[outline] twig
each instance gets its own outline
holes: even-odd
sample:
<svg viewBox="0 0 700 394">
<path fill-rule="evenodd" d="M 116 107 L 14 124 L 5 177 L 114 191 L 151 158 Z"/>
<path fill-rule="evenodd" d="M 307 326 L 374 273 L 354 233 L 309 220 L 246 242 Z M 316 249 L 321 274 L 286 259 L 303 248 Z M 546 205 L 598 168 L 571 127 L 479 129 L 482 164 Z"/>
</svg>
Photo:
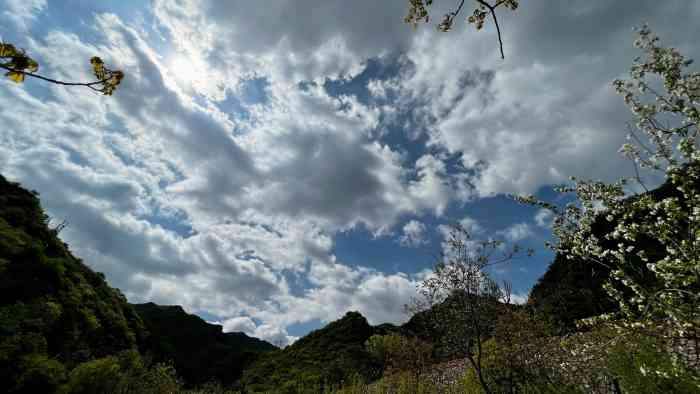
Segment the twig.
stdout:
<svg viewBox="0 0 700 394">
<path fill-rule="evenodd" d="M 37 74 L 16 69 L 0 64 L 0 68 L 7 70 L 11 72 L 14 72 L 39 79 L 56 84 L 67 86 L 84 86 L 96 91 L 101 91 L 93 87 L 95 85 L 103 84 L 111 79 L 111 77 L 106 79 L 92 82 L 66 82 L 42 76 Z"/>
<path fill-rule="evenodd" d="M 478 3 L 488 8 L 491 14 L 495 24 L 497 30 L 497 34 L 499 43 L 500 51 L 502 59 L 505 59 L 503 48 L 503 44 L 499 24 L 495 12 L 495 8 L 503 2 L 498 2 L 493 6 L 483 0 L 477 0 Z"/>
<path fill-rule="evenodd" d="M 465 0 L 461 0 L 461 1 L 458 7 L 455 11 L 451 13 L 453 17 L 456 17 L 460 12 L 463 7 Z"/>
</svg>

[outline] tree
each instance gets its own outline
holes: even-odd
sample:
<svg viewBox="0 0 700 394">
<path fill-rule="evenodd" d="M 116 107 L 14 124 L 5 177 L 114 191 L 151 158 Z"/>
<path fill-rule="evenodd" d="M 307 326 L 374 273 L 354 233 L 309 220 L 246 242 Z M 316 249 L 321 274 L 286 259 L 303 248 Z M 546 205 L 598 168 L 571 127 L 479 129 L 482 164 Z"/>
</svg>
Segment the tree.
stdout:
<svg viewBox="0 0 700 394">
<path fill-rule="evenodd" d="M 99 57 L 92 57 L 90 60 L 94 75 L 98 80 L 89 82 L 66 82 L 50 78 L 37 74 L 39 64 L 33 59 L 26 55 L 25 50 L 16 48 L 13 44 L 0 42 L 0 68 L 7 70 L 5 76 L 17 83 L 22 83 L 27 76 L 35 78 L 59 85 L 70 86 L 83 86 L 106 95 L 111 95 L 120 83 L 124 76 L 122 71 L 109 69 Z"/>
<path fill-rule="evenodd" d="M 436 265 L 432 274 L 420 284 L 418 290 L 420 298 L 415 299 L 407 308 L 410 312 L 427 316 L 428 323 L 436 332 L 442 345 L 441 349 L 449 356 L 461 356 L 467 358 L 475 373 L 483 390 L 488 394 L 493 392 L 491 385 L 487 382 L 484 369 L 484 343 L 493 335 L 498 315 L 510 301 L 511 286 L 505 282 L 502 288 L 489 276 L 487 269 L 497 264 L 504 263 L 525 253 L 531 256 L 532 250 L 523 251 L 517 244 L 511 249 L 503 251 L 499 258 L 494 258 L 495 253 L 502 250 L 503 242 L 498 240 L 476 241 L 471 239 L 470 234 L 461 226 L 455 224 L 447 241 L 448 250 Z"/>
<path fill-rule="evenodd" d="M 644 25 L 634 45 L 643 51 L 644 56 L 636 59 L 630 71 L 630 80 L 616 80 L 613 84 L 637 118 L 636 126 L 630 126 L 629 142 L 623 145 L 619 151 L 635 163 L 635 175 L 610 184 L 598 181 L 585 181 L 571 178 L 573 185 L 557 187 L 560 192 L 573 193 L 577 201 L 562 209 L 530 196 L 516 198 L 522 202 L 539 206 L 554 211 L 553 231 L 557 241 L 551 248 L 569 259 L 579 259 L 590 264 L 602 264 L 612 270 L 605 288 L 617 303 L 620 312 L 600 316 L 587 322 L 612 321 L 621 328 L 648 331 L 668 339 L 667 344 L 680 343 L 680 350 L 675 352 L 676 357 L 697 363 L 700 356 L 697 351 L 700 333 L 700 153 L 697 140 L 700 121 L 700 73 L 686 71 L 691 63 L 675 49 L 660 46 L 658 38 Z M 640 177 L 638 167 L 663 174 L 668 182 L 663 193 L 646 192 L 631 195 L 626 185 L 634 183 L 647 190 Z M 696 348 L 695 355 L 690 349 L 692 344 Z"/>
<path fill-rule="evenodd" d="M 505 59 L 500 28 L 496 14 L 496 9 L 501 6 L 512 10 L 516 10 L 519 4 L 519 0 L 498 0 L 493 3 L 483 0 L 475 0 L 477 5 L 472 14 L 466 19 L 469 23 L 474 25 L 477 30 L 481 30 L 490 14 L 496 27 L 501 57 Z M 433 0 L 409 0 L 409 9 L 408 14 L 404 19 L 405 22 L 411 24 L 416 27 L 419 22 L 429 23 L 429 14 L 426 8 L 432 5 Z M 437 26 L 438 30 L 444 32 L 450 31 L 453 27 L 455 18 L 460 14 L 464 6 L 465 0 L 461 0 L 456 9 L 444 15 L 442 20 Z"/>
</svg>

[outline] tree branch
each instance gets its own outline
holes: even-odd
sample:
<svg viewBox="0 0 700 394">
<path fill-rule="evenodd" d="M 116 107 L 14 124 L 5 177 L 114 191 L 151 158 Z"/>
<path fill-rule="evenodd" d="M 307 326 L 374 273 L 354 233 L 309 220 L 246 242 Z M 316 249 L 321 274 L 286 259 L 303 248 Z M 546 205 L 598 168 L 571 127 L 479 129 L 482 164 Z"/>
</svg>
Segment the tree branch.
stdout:
<svg viewBox="0 0 700 394">
<path fill-rule="evenodd" d="M 111 77 L 105 79 L 92 82 L 66 82 L 42 76 L 41 75 L 16 69 L 0 64 L 0 68 L 13 72 L 19 73 L 21 74 L 39 79 L 56 84 L 67 86 L 85 86 L 97 91 L 93 86 L 105 83 L 111 79 Z"/>
<path fill-rule="evenodd" d="M 495 12 L 495 8 L 499 6 L 502 2 L 498 2 L 493 6 L 483 0 L 477 0 L 478 3 L 488 8 L 491 14 L 495 24 L 497 30 L 497 34 L 499 43 L 500 51 L 502 59 L 505 59 L 503 48 L 503 44 L 501 34 L 500 27 Z"/>
<path fill-rule="evenodd" d="M 465 0 L 461 0 L 461 1 L 457 9 L 453 12 L 451 14 L 455 17 L 461 12 L 461 8 L 462 9 L 465 2 Z"/>
</svg>

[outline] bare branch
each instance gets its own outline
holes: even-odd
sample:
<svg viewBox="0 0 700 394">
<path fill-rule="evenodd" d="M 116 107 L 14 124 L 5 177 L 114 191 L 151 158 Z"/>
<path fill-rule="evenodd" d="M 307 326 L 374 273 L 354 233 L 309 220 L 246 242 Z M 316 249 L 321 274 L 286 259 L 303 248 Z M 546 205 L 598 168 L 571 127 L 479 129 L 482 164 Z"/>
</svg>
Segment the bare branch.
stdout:
<svg viewBox="0 0 700 394">
<path fill-rule="evenodd" d="M 477 0 L 478 3 L 483 5 L 488 8 L 491 14 L 495 24 L 497 30 L 497 34 L 499 43 L 500 51 L 502 59 L 505 59 L 503 48 L 503 44 L 499 24 L 495 12 L 495 8 L 504 3 L 504 1 L 497 2 L 493 7 L 484 0 Z"/>
</svg>

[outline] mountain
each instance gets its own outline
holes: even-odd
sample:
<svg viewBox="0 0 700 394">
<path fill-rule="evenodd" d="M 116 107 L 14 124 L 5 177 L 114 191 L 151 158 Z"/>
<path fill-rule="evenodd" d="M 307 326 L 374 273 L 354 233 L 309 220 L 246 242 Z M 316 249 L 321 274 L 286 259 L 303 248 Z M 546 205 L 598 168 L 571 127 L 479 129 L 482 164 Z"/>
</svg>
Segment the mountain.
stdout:
<svg viewBox="0 0 700 394">
<path fill-rule="evenodd" d="M 578 320 L 614 311 L 617 306 L 602 286 L 608 280 L 610 269 L 606 267 L 595 265 L 579 260 L 567 260 L 565 256 L 557 254 L 545 273 L 538 281 L 531 291 L 528 303 L 538 311 L 540 317 L 545 317 L 563 333 L 575 331 L 575 322 Z"/>
<path fill-rule="evenodd" d="M 432 345 L 433 349 L 433 356 L 438 361 L 447 361 L 457 358 L 464 357 L 464 350 L 467 343 L 455 338 L 467 338 L 468 332 L 467 327 L 471 327 L 477 322 L 483 339 L 492 336 L 499 316 L 508 312 L 512 312 L 522 309 L 522 305 L 506 304 L 495 298 L 483 296 L 479 298 L 457 293 L 453 293 L 440 303 L 433 305 L 428 309 L 417 312 L 405 323 L 399 327 L 398 333 L 407 337 L 414 337 Z M 470 316 L 464 312 L 472 308 L 479 311 Z M 474 316 L 476 320 L 469 318 Z"/>
<path fill-rule="evenodd" d="M 135 348 L 146 339 L 142 321 L 120 292 L 107 284 L 103 274 L 92 271 L 70 252 L 67 245 L 58 238 L 58 230 L 49 226 L 49 219 L 42 209 L 36 192 L 30 192 L 0 176 L 0 392 L 17 393 L 50 393 L 65 379 L 67 372 L 80 363 Z"/>
<path fill-rule="evenodd" d="M 242 383 L 246 390 L 254 392 L 262 392 L 275 389 L 280 392 L 295 393 L 302 390 L 298 386 L 302 381 L 306 390 L 310 389 L 309 385 L 316 385 L 317 390 L 328 385 L 336 385 L 356 373 L 365 378 L 377 376 L 378 366 L 373 364 L 365 349 L 365 343 L 374 333 L 374 329 L 359 312 L 348 312 L 344 317 L 308 334 L 284 349 L 265 354 L 244 371 Z"/>
<path fill-rule="evenodd" d="M 149 354 L 157 361 L 167 361 L 172 360 L 179 376 L 189 385 L 195 385 L 215 380 L 229 386 L 239 380 L 244 369 L 260 357 L 261 353 L 278 349 L 268 342 L 250 337 L 243 333 L 223 333 L 221 325 L 208 323 L 196 315 L 188 314 L 179 306 L 162 306 L 151 303 L 144 304 L 133 304 L 133 308 L 137 311 L 150 335 L 142 349 L 144 353 Z"/>
</svg>

